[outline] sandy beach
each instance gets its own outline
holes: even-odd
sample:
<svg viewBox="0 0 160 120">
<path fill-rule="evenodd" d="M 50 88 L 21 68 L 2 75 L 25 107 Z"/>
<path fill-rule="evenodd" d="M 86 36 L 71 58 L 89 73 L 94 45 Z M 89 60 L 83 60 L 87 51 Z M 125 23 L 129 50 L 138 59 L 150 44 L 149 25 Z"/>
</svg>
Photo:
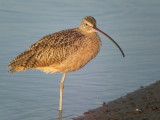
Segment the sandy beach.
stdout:
<svg viewBox="0 0 160 120">
<path fill-rule="evenodd" d="M 107 102 L 106 103 L 104 102 L 103 106 L 100 107 L 92 110 L 90 110 L 84 113 L 83 116 L 77 117 L 79 118 L 74 118 L 74 120 L 160 120 L 160 80 L 157 82 L 145 87 L 142 86 L 137 90 L 113 101 Z"/>
</svg>

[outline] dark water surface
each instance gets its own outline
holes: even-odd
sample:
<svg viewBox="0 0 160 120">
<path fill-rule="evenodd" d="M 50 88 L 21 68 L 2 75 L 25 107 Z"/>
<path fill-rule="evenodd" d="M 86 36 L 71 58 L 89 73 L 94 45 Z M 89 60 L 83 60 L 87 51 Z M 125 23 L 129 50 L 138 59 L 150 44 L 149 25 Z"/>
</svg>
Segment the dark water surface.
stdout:
<svg viewBox="0 0 160 120">
<path fill-rule="evenodd" d="M 61 77 L 61 73 L 49 74 L 45 74 L 39 71 L 34 70 L 30 70 L 23 72 L 19 72 L 12 74 L 8 74 L 8 70 L 7 65 L 12 59 L 25 50 L 32 44 L 45 35 L 64 29 L 73 28 L 79 26 L 82 18 L 88 15 L 93 16 L 96 18 L 98 24 L 97 26 L 116 40 L 123 49 L 126 55 L 124 59 L 121 54 L 114 44 L 100 34 L 102 41 L 102 47 L 100 52 L 97 57 L 83 68 L 77 72 L 71 73 L 68 74 L 65 82 L 63 110 L 63 120 L 67 120 L 82 114 L 86 110 L 97 107 L 104 101 L 110 101 L 136 89 L 143 85 L 147 85 L 160 79 L 160 1 L 139 0 L 129 1 L 122 0 L 118 1 L 102 0 L 83 0 L 78 2 L 74 0 L 63 1 L 53 0 L 29 0 L 25 1 L 19 0 L 1 0 L 0 3 L 0 120 L 54 120 L 58 117 L 59 91 L 59 84 Z"/>
</svg>

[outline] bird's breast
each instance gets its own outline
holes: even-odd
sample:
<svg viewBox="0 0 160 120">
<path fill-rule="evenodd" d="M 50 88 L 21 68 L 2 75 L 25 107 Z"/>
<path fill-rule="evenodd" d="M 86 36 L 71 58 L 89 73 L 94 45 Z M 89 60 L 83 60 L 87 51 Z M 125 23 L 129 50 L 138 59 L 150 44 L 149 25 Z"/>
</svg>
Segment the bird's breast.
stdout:
<svg viewBox="0 0 160 120">
<path fill-rule="evenodd" d="M 72 54 L 68 56 L 69 57 L 58 66 L 56 68 L 57 72 L 64 72 L 64 73 L 78 70 L 84 66 L 97 55 L 100 49 L 101 43 L 101 41 L 98 35 L 99 34 L 94 33 L 91 35 L 85 35 L 87 36 L 84 40 L 83 38 L 83 43 L 79 50 Z"/>
</svg>

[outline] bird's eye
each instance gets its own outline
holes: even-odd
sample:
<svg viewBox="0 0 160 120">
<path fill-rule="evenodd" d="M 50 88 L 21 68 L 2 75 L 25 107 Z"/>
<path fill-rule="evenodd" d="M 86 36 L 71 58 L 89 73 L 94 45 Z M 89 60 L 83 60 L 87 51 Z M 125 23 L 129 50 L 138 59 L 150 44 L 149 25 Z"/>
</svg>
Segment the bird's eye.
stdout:
<svg viewBox="0 0 160 120">
<path fill-rule="evenodd" d="M 87 22 L 85 25 L 88 26 Z"/>
</svg>

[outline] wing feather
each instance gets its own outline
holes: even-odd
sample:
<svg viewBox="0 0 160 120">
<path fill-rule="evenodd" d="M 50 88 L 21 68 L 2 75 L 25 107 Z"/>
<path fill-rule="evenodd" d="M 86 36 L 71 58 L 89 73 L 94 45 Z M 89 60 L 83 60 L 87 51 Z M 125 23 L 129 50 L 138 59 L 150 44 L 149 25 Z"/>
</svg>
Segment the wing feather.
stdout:
<svg viewBox="0 0 160 120">
<path fill-rule="evenodd" d="M 29 49 L 22 53 L 18 56 L 11 62 L 10 61 L 9 67 L 13 67 L 11 68 L 14 69 L 20 67 L 26 69 L 39 67 L 43 67 L 48 66 L 54 64 L 59 64 L 65 60 L 66 60 L 68 56 L 79 50 L 79 48 L 83 46 L 83 41 L 85 37 L 86 36 L 82 34 L 78 28 L 74 28 L 76 29 L 70 29 L 61 31 L 56 33 L 50 34 L 44 37 L 35 43 L 36 44 L 31 45 Z"/>
</svg>

